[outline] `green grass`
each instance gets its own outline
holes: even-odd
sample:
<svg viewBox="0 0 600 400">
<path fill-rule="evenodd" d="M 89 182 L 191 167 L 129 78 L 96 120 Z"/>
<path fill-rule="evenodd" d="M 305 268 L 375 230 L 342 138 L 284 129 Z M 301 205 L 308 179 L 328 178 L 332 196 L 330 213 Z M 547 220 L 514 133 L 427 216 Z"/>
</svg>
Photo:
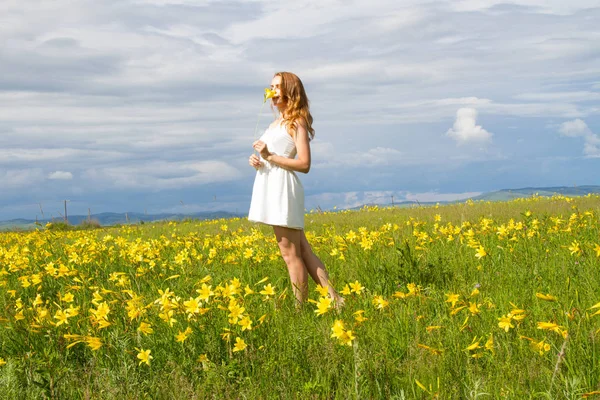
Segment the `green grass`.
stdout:
<svg viewBox="0 0 600 400">
<path fill-rule="evenodd" d="M 510 398 L 575 399 L 600 388 L 598 333 L 600 318 L 591 307 L 600 301 L 599 259 L 594 246 L 600 242 L 598 197 L 533 199 L 500 203 L 471 202 L 438 207 L 379 209 L 306 215 L 306 231 L 315 252 L 325 263 L 337 290 L 357 280 L 366 288 L 362 294 L 345 295 L 346 305 L 339 313 L 333 310 L 317 317 L 314 303 L 295 309 L 286 270 L 269 227 L 253 225 L 241 219 L 204 222 L 155 223 L 87 231 L 51 231 L 0 233 L 0 357 L 7 363 L 0 367 L 0 398 L 165 399 L 242 398 L 364 398 L 429 399 Z M 234 296 L 253 321 L 252 331 L 229 323 L 228 299 L 212 300 L 203 306 L 211 310 L 188 320 L 183 302 L 198 295 L 199 282 L 209 274 L 213 288 L 237 278 L 241 281 L 242 296 Z M 72 304 L 60 299 L 70 291 L 80 314 L 69 318 L 68 325 L 53 326 L 55 312 Z M 160 318 L 159 290 L 174 292 L 173 327 Z M 110 306 L 109 327 L 101 329 L 92 322 L 90 311 L 104 300 Z M 347 347 L 331 336 L 335 320 L 342 320 L 357 338 Z M 84 342 L 72 346 L 65 333 L 99 337 L 104 345 L 94 352 Z M 514 309 L 525 309 L 525 318 L 506 332 L 497 323 Z M 267 282 L 276 287 L 277 295 L 267 300 L 260 293 L 242 297 L 245 285 L 259 292 Z M 131 320 L 125 307 L 134 294 L 139 308 L 146 306 L 144 315 Z M 537 322 L 554 322 L 568 332 L 568 340 L 559 332 L 537 329 Z M 47 270 L 49 263 L 66 266 L 70 272 L 58 278 Z M 138 349 L 151 349 L 151 365 L 139 364 Z M 550 350 L 538 353 L 527 338 L 550 344 Z M 142 320 L 151 323 L 154 332 L 148 336 L 137 331 Z M 244 351 L 232 352 L 236 336 L 249 345 Z M 193 333 L 181 344 L 174 337 L 189 326 Z M 382 296 L 390 305 L 378 310 L 373 304 L 374 296 Z M 504 238 L 496 233 L 501 225 L 510 226 L 516 227 Z M 358 324 L 353 313 L 362 309 L 367 320 Z M 41 306 L 47 308 L 50 317 L 35 319 Z M 454 308 L 447 300 L 449 294 L 461 295 Z M 557 301 L 543 301 L 535 293 L 551 294 Z M 93 305 L 93 292 L 102 290 L 102 300 Z M 407 284 L 417 285 L 418 295 L 410 295 Z M 479 260 L 475 255 L 481 245 L 487 254 Z M 495 344 L 487 350 L 484 346 L 491 336 Z M 310 299 L 319 299 L 311 283 Z M 38 293 L 44 304 L 32 305 Z M 206 355 L 208 362 L 198 362 L 199 355 Z M 572 251 L 576 240 L 582 253 Z M 469 311 L 472 302 L 477 306 L 477 313 Z M 222 339 L 229 328 L 230 341 Z M 476 341 L 480 347 L 466 350 Z M 15 318 L 21 310 L 24 319 Z"/>
</svg>

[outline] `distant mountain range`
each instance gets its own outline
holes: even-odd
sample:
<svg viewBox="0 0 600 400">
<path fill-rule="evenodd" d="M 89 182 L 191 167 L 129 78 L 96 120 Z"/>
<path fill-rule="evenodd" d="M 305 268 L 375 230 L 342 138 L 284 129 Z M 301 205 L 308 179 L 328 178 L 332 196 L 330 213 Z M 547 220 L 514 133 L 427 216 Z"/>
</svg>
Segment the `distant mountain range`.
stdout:
<svg viewBox="0 0 600 400">
<path fill-rule="evenodd" d="M 98 221 L 102 226 L 120 224 L 146 222 L 170 220 L 196 219 L 200 220 L 226 218 L 240 217 L 240 214 L 223 211 L 216 211 L 214 212 L 201 212 L 186 214 L 165 213 L 157 214 L 148 214 L 132 212 L 124 213 L 105 213 L 93 214 L 90 216 L 91 220 Z M 36 220 L 22 219 L 11 219 L 13 220 L 0 221 L 0 229 L 19 228 L 25 229 L 35 227 Z M 88 220 L 88 215 L 72 215 L 67 218 L 71 225 L 79 225 L 84 221 Z M 43 225 L 53 220 L 50 219 L 44 219 L 36 221 Z M 63 221 L 63 218 L 54 218 L 54 221 Z"/>
<path fill-rule="evenodd" d="M 600 186 L 588 185 L 586 186 L 560 187 L 523 188 L 519 189 L 505 189 L 493 192 L 485 193 L 471 199 L 476 200 L 503 201 L 521 197 L 529 197 L 535 194 L 542 196 L 551 196 L 557 194 L 568 196 L 584 196 L 590 193 L 600 193 Z"/>
<path fill-rule="evenodd" d="M 201 212 L 186 214 L 165 213 L 159 214 L 146 214 L 133 212 L 125 213 L 108 213 L 92 214 L 90 219 L 98 221 L 102 226 L 120 224 L 158 221 L 167 220 L 199 219 L 200 220 L 226 218 L 241 217 L 246 215 L 223 211 Z M 588 186 L 560 187 L 550 187 L 507 189 L 486 193 L 472 198 L 472 200 L 497 201 L 505 201 L 521 197 L 529 197 L 535 194 L 542 196 L 550 196 L 557 194 L 568 196 L 582 196 L 592 193 L 600 193 L 600 186 L 586 185 Z M 25 229 L 35 227 L 36 220 L 24 219 L 14 219 L 0 222 L 0 229 L 20 228 Z M 423 202 L 411 201 L 394 202 L 394 206 L 427 205 L 438 203 L 443 204 L 453 203 L 458 201 Z M 88 219 L 88 215 L 74 215 L 68 217 L 70 225 L 78 225 Z M 40 224 L 45 225 L 50 219 L 38 220 Z M 467 201 L 464 199 L 457 202 Z M 393 204 L 385 204 L 388 206 Z M 357 209 L 362 207 L 354 207 Z"/>
<path fill-rule="evenodd" d="M 518 198 L 529 197 L 536 195 L 549 197 L 557 194 L 574 197 L 579 196 L 584 196 L 590 193 L 600 194 L 600 186 L 586 185 L 587 186 L 561 187 L 540 187 L 538 188 L 532 187 L 516 189 L 504 189 L 486 193 L 470 198 L 475 201 L 506 201 Z M 395 202 L 393 205 L 401 207 L 403 206 L 420 205 L 446 204 L 466 201 L 468 199 L 460 199 L 462 200 L 450 201 L 429 202 L 405 201 Z M 393 204 L 389 203 L 384 206 L 390 206 Z M 358 209 L 363 206 L 353 208 Z"/>
</svg>

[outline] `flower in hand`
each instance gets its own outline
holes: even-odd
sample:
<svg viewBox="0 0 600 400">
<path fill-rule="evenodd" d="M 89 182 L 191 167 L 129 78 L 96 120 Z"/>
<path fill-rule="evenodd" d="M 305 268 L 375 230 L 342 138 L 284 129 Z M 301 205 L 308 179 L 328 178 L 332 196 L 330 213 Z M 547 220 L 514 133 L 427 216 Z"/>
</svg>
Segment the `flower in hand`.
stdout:
<svg viewBox="0 0 600 400">
<path fill-rule="evenodd" d="M 265 88 L 263 103 L 265 103 L 267 100 L 276 96 L 276 91 L 269 88 Z"/>
<path fill-rule="evenodd" d="M 263 159 L 267 160 L 267 159 L 271 154 L 268 149 L 267 145 L 262 141 L 258 140 L 253 143 L 253 148 L 260 154 Z"/>
</svg>

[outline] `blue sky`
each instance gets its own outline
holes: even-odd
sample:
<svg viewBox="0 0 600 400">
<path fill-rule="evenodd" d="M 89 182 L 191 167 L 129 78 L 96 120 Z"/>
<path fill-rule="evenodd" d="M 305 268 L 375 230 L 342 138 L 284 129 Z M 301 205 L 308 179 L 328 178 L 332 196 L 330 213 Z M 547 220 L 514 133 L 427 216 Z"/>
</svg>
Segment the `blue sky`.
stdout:
<svg viewBox="0 0 600 400">
<path fill-rule="evenodd" d="M 600 6 L 596 0 L 502 0 L 376 1 L 297 0 L 292 2 L 207 0 L 42 0 L 34 2 L 3 0 L 0 4 L 0 212 L 0 219 L 41 217 L 40 203 L 47 217 L 62 212 L 62 200 L 69 199 L 69 214 L 112 211 L 187 212 L 210 210 L 247 211 L 255 171 L 247 165 L 263 91 L 276 71 L 294 71 L 304 81 L 314 118 L 313 164 L 309 175 L 299 175 L 305 186 L 307 208 L 351 207 L 364 203 L 408 200 L 451 200 L 503 188 L 599 184 L 600 158 Z M 260 118 L 259 130 L 266 128 L 273 114 L 266 106 Z"/>
</svg>

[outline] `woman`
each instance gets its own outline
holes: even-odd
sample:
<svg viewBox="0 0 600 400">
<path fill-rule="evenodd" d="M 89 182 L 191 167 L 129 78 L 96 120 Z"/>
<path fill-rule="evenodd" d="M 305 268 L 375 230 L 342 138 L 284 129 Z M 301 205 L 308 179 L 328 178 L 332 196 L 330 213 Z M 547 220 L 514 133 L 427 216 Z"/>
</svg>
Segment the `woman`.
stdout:
<svg viewBox="0 0 600 400">
<path fill-rule="evenodd" d="M 299 304 L 306 300 L 308 295 L 308 274 L 317 284 L 327 288 L 330 296 L 339 307 L 343 304 L 343 300 L 330 285 L 327 272 L 322 262 L 313 252 L 304 234 L 304 194 L 303 187 L 295 172 L 309 173 L 311 163 L 311 157 L 309 141 L 314 137 L 313 120 L 309 110 L 309 103 L 302 82 L 295 74 L 288 72 L 278 72 L 271 81 L 271 89 L 276 93 L 272 98 L 272 104 L 279 111 L 279 115 L 260 138 L 252 144 L 260 156 L 254 154 L 249 157 L 249 164 L 257 170 L 248 220 L 273 226 L 277 241 L 283 258 L 286 263 L 295 296 Z"/>
</svg>

